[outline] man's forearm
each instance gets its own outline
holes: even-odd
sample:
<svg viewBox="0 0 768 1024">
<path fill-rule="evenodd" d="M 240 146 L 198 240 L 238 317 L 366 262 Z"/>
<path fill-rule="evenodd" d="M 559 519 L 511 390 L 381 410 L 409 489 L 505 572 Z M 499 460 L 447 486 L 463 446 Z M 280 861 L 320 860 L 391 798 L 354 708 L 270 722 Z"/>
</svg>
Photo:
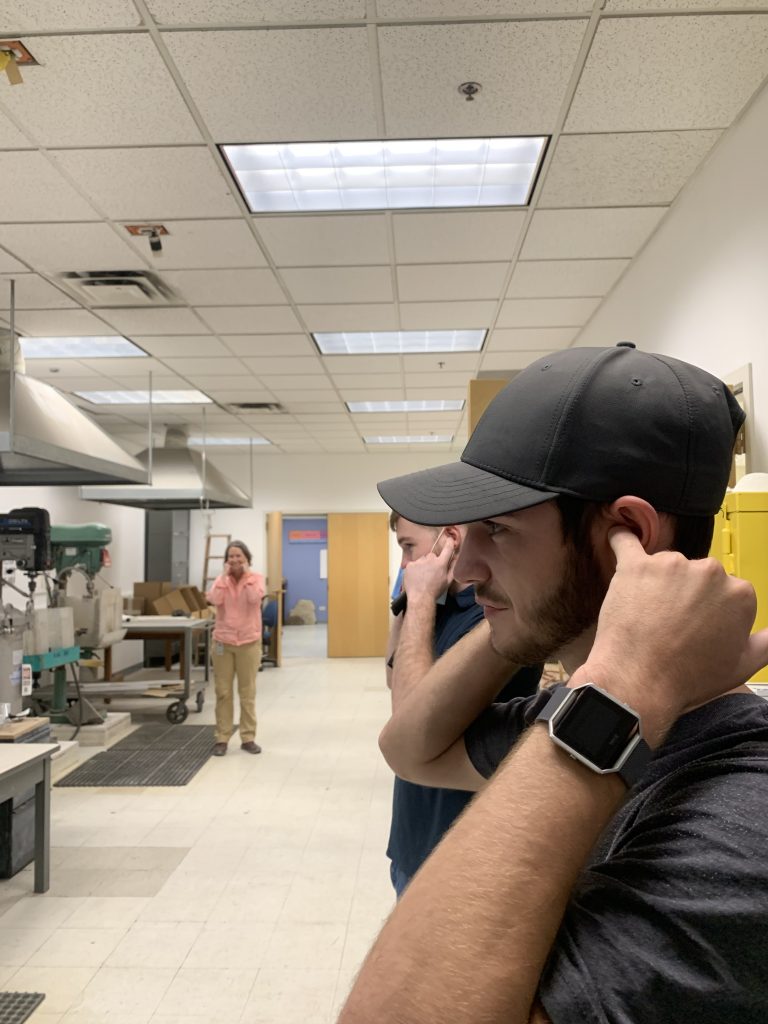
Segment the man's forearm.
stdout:
<svg viewBox="0 0 768 1024">
<path fill-rule="evenodd" d="M 402 705 L 404 701 L 423 680 L 434 663 L 433 645 L 436 614 L 436 606 L 434 600 L 429 598 L 410 602 L 405 612 L 401 614 L 402 621 L 397 642 L 391 678 L 392 704 L 393 713 Z"/>
<path fill-rule="evenodd" d="M 461 736 L 482 710 L 486 708 L 519 667 L 491 649 L 487 623 L 481 623 L 433 664 L 415 688 L 393 705 L 393 714 L 380 736 L 381 749 L 391 766 L 397 771 L 399 761 L 405 760 L 408 764 L 429 762 L 442 754 Z M 394 659 L 396 668 L 400 654 L 399 649 Z"/>
<path fill-rule="evenodd" d="M 338 1024 L 443 1024 L 448 1019 L 454 1024 L 524 1024 L 529 1021 L 541 974 L 561 920 L 572 887 L 594 843 L 624 798 L 625 787 L 616 776 L 598 776 L 556 749 L 543 726 L 535 726 L 507 760 L 485 791 L 476 798 L 412 881 L 365 962 Z"/>
</svg>

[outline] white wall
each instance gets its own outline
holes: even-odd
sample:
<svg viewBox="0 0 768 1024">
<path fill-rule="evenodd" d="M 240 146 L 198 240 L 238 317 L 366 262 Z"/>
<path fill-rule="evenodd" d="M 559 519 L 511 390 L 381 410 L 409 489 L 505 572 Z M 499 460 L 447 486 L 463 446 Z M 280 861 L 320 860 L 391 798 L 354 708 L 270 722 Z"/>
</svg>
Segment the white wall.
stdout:
<svg viewBox="0 0 768 1024">
<path fill-rule="evenodd" d="M 304 455 L 270 454 L 254 451 L 254 500 L 252 509 L 221 510 L 211 513 L 212 533 L 230 534 L 248 544 L 254 556 L 254 568 L 263 573 L 266 567 L 266 513 L 277 510 L 286 514 L 323 514 L 331 512 L 389 512 L 376 489 L 377 482 L 386 478 L 457 460 L 456 454 L 448 451 L 437 453 L 383 453 L 375 455 Z M 202 513 L 193 512 L 191 516 L 190 541 L 190 582 L 200 585 L 203 569 L 205 522 Z M 216 466 L 247 490 L 249 481 L 242 456 L 218 456 L 213 459 Z M 396 573 L 401 556 L 392 534 L 390 563 Z"/>
<path fill-rule="evenodd" d="M 103 578 L 126 594 L 132 593 L 133 583 L 144 578 L 145 517 L 143 511 L 98 503 L 81 501 L 77 487 L 40 487 L 3 487 L 0 491 L 0 508 L 4 511 L 24 507 L 40 507 L 48 510 L 52 525 L 73 525 L 94 522 L 103 523 L 111 528 L 113 539 L 108 549 L 112 559 L 112 568 L 103 571 Z M 115 671 L 142 661 L 142 643 L 134 641 L 123 642 L 113 648 L 113 666 Z M 24 600 L 8 588 L 3 590 L 3 602 L 23 608 Z M 24 576 L 17 573 L 16 584 L 23 587 L 27 581 Z M 45 592 L 41 584 L 40 591 Z"/>
<path fill-rule="evenodd" d="M 747 363 L 752 363 L 754 407 L 748 434 L 753 457 L 752 471 L 768 471 L 768 176 L 768 86 L 739 121 L 721 139 L 702 168 L 688 184 L 650 242 L 575 342 L 579 345 L 607 345 L 623 339 L 634 341 L 640 348 L 663 353 L 695 363 L 723 378 Z"/>
</svg>

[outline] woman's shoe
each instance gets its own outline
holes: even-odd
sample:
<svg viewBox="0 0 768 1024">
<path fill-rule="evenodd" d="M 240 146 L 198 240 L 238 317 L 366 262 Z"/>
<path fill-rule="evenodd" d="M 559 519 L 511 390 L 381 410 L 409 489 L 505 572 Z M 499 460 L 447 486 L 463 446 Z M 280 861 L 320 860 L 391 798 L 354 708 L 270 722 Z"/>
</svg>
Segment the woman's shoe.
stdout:
<svg viewBox="0 0 768 1024">
<path fill-rule="evenodd" d="M 218 742 L 214 744 L 212 752 L 213 756 L 225 756 L 227 749 L 227 744 L 223 742 Z"/>
<path fill-rule="evenodd" d="M 252 741 L 248 741 L 241 744 L 241 749 L 251 754 L 257 754 L 261 753 L 262 748 L 256 742 Z"/>
</svg>

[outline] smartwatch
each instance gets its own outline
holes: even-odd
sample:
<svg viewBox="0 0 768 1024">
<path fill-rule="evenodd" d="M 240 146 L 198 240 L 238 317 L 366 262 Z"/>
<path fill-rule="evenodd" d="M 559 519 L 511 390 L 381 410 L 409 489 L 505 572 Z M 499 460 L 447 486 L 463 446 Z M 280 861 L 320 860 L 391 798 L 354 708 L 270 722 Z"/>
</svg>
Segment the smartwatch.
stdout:
<svg viewBox="0 0 768 1024">
<path fill-rule="evenodd" d="M 594 684 L 588 683 L 577 688 L 559 685 L 550 690 L 550 699 L 534 719 L 546 723 L 551 740 L 574 758 L 598 774 L 616 773 L 630 789 L 641 777 L 652 755 L 650 748 L 642 737 L 640 719 L 636 712 Z"/>
</svg>

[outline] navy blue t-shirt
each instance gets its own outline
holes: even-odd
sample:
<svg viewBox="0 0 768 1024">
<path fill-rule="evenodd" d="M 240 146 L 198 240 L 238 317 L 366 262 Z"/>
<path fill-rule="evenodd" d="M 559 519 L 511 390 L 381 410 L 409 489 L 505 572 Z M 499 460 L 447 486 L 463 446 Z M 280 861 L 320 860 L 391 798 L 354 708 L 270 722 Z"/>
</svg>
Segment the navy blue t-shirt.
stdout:
<svg viewBox="0 0 768 1024">
<path fill-rule="evenodd" d="M 392 819 L 387 854 L 397 868 L 411 878 L 439 842 L 446 831 L 475 795 L 467 791 L 420 786 L 396 777 L 394 785 Z M 483 617 L 482 608 L 474 602 L 474 587 L 468 587 L 459 593 L 447 596 L 445 603 L 437 606 L 433 647 L 434 655 L 437 659 L 475 627 Z M 508 682 L 497 699 L 507 701 L 513 697 L 526 696 L 536 692 L 541 674 L 542 665 L 522 668 Z"/>
</svg>

